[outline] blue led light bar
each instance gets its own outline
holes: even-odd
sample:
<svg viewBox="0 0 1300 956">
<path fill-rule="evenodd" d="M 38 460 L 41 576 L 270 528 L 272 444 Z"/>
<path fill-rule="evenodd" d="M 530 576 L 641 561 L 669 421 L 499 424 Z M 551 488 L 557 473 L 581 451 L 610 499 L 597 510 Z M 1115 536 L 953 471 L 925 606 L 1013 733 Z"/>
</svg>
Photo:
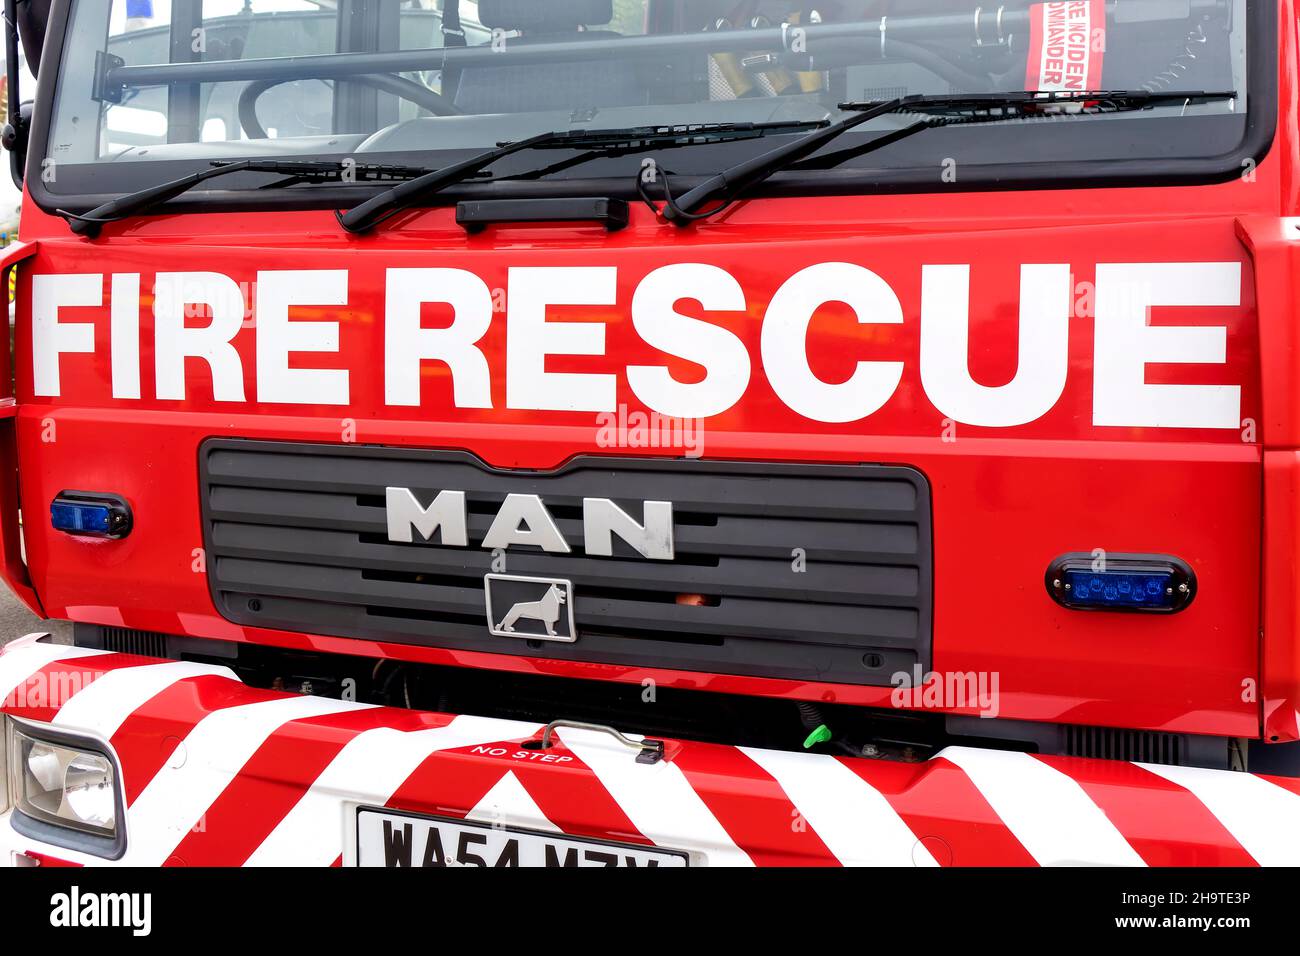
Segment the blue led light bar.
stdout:
<svg viewBox="0 0 1300 956">
<path fill-rule="evenodd" d="M 1184 609 L 1195 596 L 1196 580 L 1191 568 L 1184 562 L 1174 557 L 1124 554 L 1107 554 L 1103 557 L 1089 553 L 1065 555 L 1053 562 L 1047 571 L 1046 582 L 1049 593 L 1057 603 L 1068 609 L 1172 613 Z"/>
<path fill-rule="evenodd" d="M 51 519 L 53 527 L 57 530 L 73 533 L 98 534 L 107 534 L 110 529 L 111 512 L 108 506 L 65 503 L 54 502 L 51 506 Z"/>
<path fill-rule="evenodd" d="M 1141 573 L 1097 573 L 1073 570 L 1064 572 L 1064 588 L 1071 591 L 1074 604 L 1108 608 L 1125 607 L 1168 608 L 1173 606 L 1174 593 L 1172 589 L 1173 575 L 1165 571 Z"/>
<path fill-rule="evenodd" d="M 131 511 L 125 500 L 115 495 L 65 491 L 55 498 L 50 505 L 51 524 L 54 529 L 75 536 L 106 538 L 115 539 L 124 537 L 130 532 L 133 523 Z"/>
</svg>

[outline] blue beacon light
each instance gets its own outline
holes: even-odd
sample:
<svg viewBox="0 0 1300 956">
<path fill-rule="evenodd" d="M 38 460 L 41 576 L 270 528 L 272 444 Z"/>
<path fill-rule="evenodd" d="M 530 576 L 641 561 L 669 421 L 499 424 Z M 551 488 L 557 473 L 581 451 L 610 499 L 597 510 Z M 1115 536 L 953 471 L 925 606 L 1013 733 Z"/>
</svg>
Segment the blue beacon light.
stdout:
<svg viewBox="0 0 1300 956">
<path fill-rule="evenodd" d="M 113 539 L 120 539 L 130 533 L 133 523 L 131 509 L 124 499 L 116 495 L 66 491 L 57 495 L 50 505 L 51 524 L 54 529 L 74 536 Z"/>
<path fill-rule="evenodd" d="M 1126 611 L 1165 613 L 1181 611 L 1190 604 L 1196 593 L 1196 578 L 1190 567 L 1177 557 L 1159 555 L 1107 554 L 1103 560 L 1091 553 L 1065 554 L 1050 565 L 1045 578 L 1048 592 L 1059 605 L 1072 610 Z"/>
</svg>

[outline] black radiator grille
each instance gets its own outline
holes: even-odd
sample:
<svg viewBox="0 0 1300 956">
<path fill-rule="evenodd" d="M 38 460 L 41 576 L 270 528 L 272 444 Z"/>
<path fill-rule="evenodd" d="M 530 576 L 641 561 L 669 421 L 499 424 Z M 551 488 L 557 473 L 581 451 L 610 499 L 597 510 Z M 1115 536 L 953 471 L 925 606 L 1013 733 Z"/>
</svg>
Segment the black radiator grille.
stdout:
<svg viewBox="0 0 1300 956">
<path fill-rule="evenodd" d="M 165 634 L 121 627 L 103 626 L 100 630 L 102 648 L 112 652 L 159 658 L 167 658 L 167 638 Z"/>
<path fill-rule="evenodd" d="M 1066 726 L 1064 730 L 1064 753 L 1069 756 L 1140 762 L 1176 766 L 1182 763 L 1183 736 L 1158 732 L 1083 726 Z"/>
<path fill-rule="evenodd" d="M 929 490 L 924 477 L 912 469 L 872 465 L 791 465 L 586 457 L 550 473 L 492 470 L 468 453 L 213 439 L 200 451 L 205 542 L 213 598 L 222 615 L 240 624 L 403 643 L 539 657 L 788 678 L 885 685 L 895 672 L 929 667 L 932 574 Z M 492 554 L 478 547 L 502 501 L 509 494 L 540 494 L 572 549 L 566 556 L 517 547 L 507 554 L 507 574 L 572 580 L 578 641 L 566 645 L 493 636 L 487 630 L 483 577 L 492 569 Z M 585 497 L 610 498 L 639 521 L 644 500 L 673 502 L 675 560 L 648 561 L 619 540 L 613 558 L 589 557 L 582 550 L 582 502 Z M 409 488 L 426 504 L 442 489 L 467 492 L 470 548 L 391 543 L 386 535 L 385 488 Z M 703 595 L 703 606 L 681 604 L 681 595 Z"/>
</svg>

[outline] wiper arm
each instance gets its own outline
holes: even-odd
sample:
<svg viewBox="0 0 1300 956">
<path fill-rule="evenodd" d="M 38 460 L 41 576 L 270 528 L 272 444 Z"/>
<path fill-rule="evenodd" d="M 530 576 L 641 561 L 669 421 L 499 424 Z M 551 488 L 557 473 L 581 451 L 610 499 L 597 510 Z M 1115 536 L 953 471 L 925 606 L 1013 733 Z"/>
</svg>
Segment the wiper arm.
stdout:
<svg viewBox="0 0 1300 956">
<path fill-rule="evenodd" d="M 426 167 L 417 167 L 326 161 L 245 160 L 232 162 L 214 162 L 210 168 L 181 178 L 142 189 L 102 204 L 82 216 L 61 209 L 55 211 L 67 220 L 74 234 L 95 238 L 106 224 L 144 213 L 159 206 L 210 179 L 239 172 L 256 172 L 282 174 L 292 182 L 379 181 L 390 179 L 409 179 L 430 172 Z"/>
<path fill-rule="evenodd" d="M 907 96 L 891 102 L 900 104 L 896 112 L 911 112 L 974 122 L 1040 116 L 1045 113 L 1044 107 L 1071 105 L 1082 107 L 1070 115 L 1080 112 L 1090 115 L 1137 111 L 1171 103 L 1195 104 L 1234 99 L 1240 95 L 1234 91 L 1178 91 L 1116 90 L 1112 91 L 1037 91 Z M 840 104 L 840 109 L 848 111 L 862 111 L 884 104 L 876 102 Z"/>
<path fill-rule="evenodd" d="M 498 144 L 497 148 L 398 184 L 337 217 L 343 227 L 352 233 L 365 233 L 403 210 L 418 204 L 443 190 L 478 176 L 495 163 L 514 154 L 535 149 L 581 149 L 609 155 L 622 155 L 657 148 L 727 142 L 782 133 L 799 132 L 828 125 L 828 120 L 778 123 L 734 123 L 636 127 L 623 129 L 551 131 L 528 139 Z"/>
<path fill-rule="evenodd" d="M 1053 114 L 1052 107 L 1074 106 L 1070 115 L 1090 115 L 1136 111 L 1170 103 L 1196 104 L 1237 98 L 1236 92 L 1170 91 L 1154 92 L 1140 91 L 1036 92 L 908 96 L 886 101 L 840 104 L 840 109 L 858 114 L 728 168 L 675 199 L 665 176 L 663 185 L 666 202 L 662 215 L 681 228 L 714 215 L 726 208 L 744 191 L 797 164 L 852 129 L 886 115 L 912 113 L 925 117 L 916 123 L 889 132 L 850 152 L 862 156 L 935 127 L 960 124 L 997 122 Z M 654 206 L 640 177 L 637 185 L 644 201 Z M 695 210 L 715 199 L 722 204 L 703 213 Z"/>
</svg>

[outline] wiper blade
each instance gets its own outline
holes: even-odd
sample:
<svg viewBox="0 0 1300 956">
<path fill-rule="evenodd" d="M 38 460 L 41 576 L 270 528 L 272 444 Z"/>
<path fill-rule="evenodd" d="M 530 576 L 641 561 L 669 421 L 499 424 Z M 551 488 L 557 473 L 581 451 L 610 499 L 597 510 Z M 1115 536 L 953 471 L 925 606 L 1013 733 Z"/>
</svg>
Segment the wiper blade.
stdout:
<svg viewBox="0 0 1300 956">
<path fill-rule="evenodd" d="M 253 172 L 281 174 L 293 182 L 358 182 L 411 179 L 429 172 L 427 167 L 370 164 L 341 161 L 244 160 L 231 162 L 213 162 L 210 168 L 178 179 L 142 189 L 107 202 L 81 215 L 62 210 L 55 211 L 67 220 L 72 232 L 95 239 L 105 224 L 142 214 L 163 204 L 210 179 L 239 172 Z"/>
<path fill-rule="evenodd" d="M 1118 90 L 1114 91 L 1062 91 L 954 94 L 944 95 L 914 95 L 887 102 L 901 104 L 895 112 L 910 112 L 948 118 L 987 119 L 1020 118 L 1053 113 L 1051 107 L 1074 106 L 1080 108 L 1074 113 L 1099 114 L 1140 110 L 1173 103 L 1201 103 L 1234 99 L 1239 95 L 1235 92 Z M 885 101 L 840 103 L 842 111 L 863 111 L 886 105 Z"/>
<path fill-rule="evenodd" d="M 1051 115 L 1068 106 L 1070 115 L 1091 115 L 1137 111 L 1170 104 L 1196 104 L 1237 98 L 1236 92 L 1174 91 L 1132 91 L 1034 92 L 906 96 L 887 101 L 841 103 L 839 109 L 857 114 L 727 169 L 679 197 L 674 197 L 666 177 L 662 177 L 666 205 L 662 211 L 664 218 L 682 227 L 717 214 L 730 205 L 742 192 L 795 165 L 850 130 L 889 114 L 916 114 L 924 117 L 916 123 L 891 131 L 850 152 L 862 156 L 935 127 L 973 123 L 987 123 Z M 640 177 L 637 186 L 647 204 L 654 205 Z M 704 212 L 695 212 L 710 201 L 721 201 L 719 206 Z"/>
<path fill-rule="evenodd" d="M 730 123 L 634 127 L 621 129 L 552 131 L 519 141 L 499 143 L 496 148 L 399 184 L 346 212 L 337 214 L 340 224 L 351 233 L 365 233 L 403 210 L 418 204 L 441 191 L 479 176 L 491 165 L 514 154 L 530 150 L 580 149 L 619 156 L 650 149 L 727 142 L 783 133 L 800 132 L 829 125 L 828 120 L 772 123 Z"/>
<path fill-rule="evenodd" d="M 829 120 L 791 121 L 761 123 L 741 122 L 661 125 L 605 130 L 574 130 L 545 134 L 542 143 L 534 143 L 531 148 L 546 149 L 569 149 L 573 148 L 616 151 L 669 146 L 684 146 L 726 142 L 804 131 L 831 125 Z"/>
</svg>

